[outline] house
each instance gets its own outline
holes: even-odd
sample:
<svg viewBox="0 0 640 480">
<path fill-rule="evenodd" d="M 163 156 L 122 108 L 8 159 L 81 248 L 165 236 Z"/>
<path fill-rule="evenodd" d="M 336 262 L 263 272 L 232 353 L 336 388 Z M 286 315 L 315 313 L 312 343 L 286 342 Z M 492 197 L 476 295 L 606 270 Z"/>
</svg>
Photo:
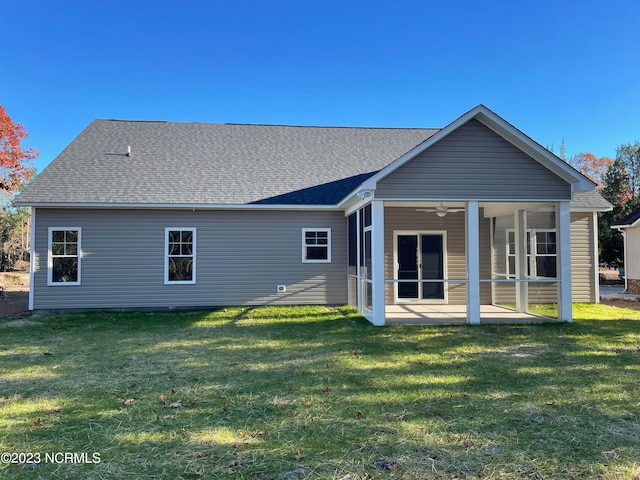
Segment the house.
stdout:
<svg viewBox="0 0 640 480">
<path fill-rule="evenodd" d="M 611 228 L 616 229 L 622 233 L 624 250 L 624 268 L 625 292 L 633 294 L 640 294 L 640 208 L 635 210 L 614 224 Z"/>
<path fill-rule="evenodd" d="M 37 311 L 85 309 L 133 309 L 278 304 L 352 304 L 375 325 L 383 325 L 395 316 L 414 315 L 424 319 L 459 316 L 470 324 L 488 320 L 499 308 L 526 317 L 531 302 L 557 304 L 558 320 L 571 321 L 571 301 L 598 302 L 597 213 L 612 207 L 594 191 L 594 183 L 481 104 L 441 129 L 403 128 L 348 128 L 104 120 L 94 120 L 18 197 L 17 204 L 32 207 L 33 225 L 30 308 Z"/>
</svg>

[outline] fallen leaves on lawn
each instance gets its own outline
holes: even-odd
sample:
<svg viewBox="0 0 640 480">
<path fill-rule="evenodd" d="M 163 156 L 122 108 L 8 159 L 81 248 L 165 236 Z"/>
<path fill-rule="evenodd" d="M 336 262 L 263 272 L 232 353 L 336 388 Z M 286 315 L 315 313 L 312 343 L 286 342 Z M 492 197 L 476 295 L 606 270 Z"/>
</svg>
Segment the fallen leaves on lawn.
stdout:
<svg viewBox="0 0 640 480">
<path fill-rule="evenodd" d="M 159 396 L 160 401 L 159 403 L 166 406 L 170 408 L 180 408 L 184 406 L 189 405 L 193 406 L 196 404 L 193 401 L 184 403 L 180 400 L 175 401 L 171 402 L 168 398 L 176 393 L 174 389 L 171 389 L 165 393 Z"/>
</svg>

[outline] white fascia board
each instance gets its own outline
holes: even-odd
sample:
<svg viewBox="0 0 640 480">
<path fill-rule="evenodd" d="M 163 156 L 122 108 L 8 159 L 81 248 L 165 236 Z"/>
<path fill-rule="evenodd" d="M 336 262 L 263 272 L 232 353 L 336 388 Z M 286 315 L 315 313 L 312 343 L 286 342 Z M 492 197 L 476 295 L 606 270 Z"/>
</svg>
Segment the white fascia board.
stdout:
<svg viewBox="0 0 640 480">
<path fill-rule="evenodd" d="M 614 225 L 610 227 L 612 229 L 621 230 L 629 228 L 633 228 L 639 225 L 640 223 L 640 218 L 639 218 L 631 224 L 621 225 Z"/>
<path fill-rule="evenodd" d="M 612 211 L 613 207 L 604 208 L 592 207 L 571 207 L 571 212 L 603 212 Z"/>
<path fill-rule="evenodd" d="M 74 208 L 97 209 L 114 209 L 129 208 L 142 209 L 183 210 L 187 209 L 192 210 L 288 210 L 329 211 L 340 210 L 337 205 L 270 205 L 260 204 L 256 205 L 244 204 L 147 204 L 125 203 L 79 203 L 41 203 L 15 204 L 19 206 L 28 206 L 42 208 Z"/>
</svg>

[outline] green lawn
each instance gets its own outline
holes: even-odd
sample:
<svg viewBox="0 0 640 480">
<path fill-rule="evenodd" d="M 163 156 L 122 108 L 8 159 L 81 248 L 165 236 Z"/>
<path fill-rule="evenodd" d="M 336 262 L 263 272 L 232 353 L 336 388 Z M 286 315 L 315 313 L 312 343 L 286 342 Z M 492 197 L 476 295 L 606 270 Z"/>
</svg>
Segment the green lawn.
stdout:
<svg viewBox="0 0 640 480">
<path fill-rule="evenodd" d="M 603 306 L 577 305 L 574 324 L 374 327 L 347 308 L 232 308 L 216 311 L 153 313 L 96 313 L 31 318 L 40 324 L 19 326 L 0 319 L 0 452 L 40 454 L 40 464 L 0 464 L 1 479 L 204 479 L 223 478 L 291 480 L 327 478 L 344 479 L 640 479 L 640 312 Z"/>
</svg>

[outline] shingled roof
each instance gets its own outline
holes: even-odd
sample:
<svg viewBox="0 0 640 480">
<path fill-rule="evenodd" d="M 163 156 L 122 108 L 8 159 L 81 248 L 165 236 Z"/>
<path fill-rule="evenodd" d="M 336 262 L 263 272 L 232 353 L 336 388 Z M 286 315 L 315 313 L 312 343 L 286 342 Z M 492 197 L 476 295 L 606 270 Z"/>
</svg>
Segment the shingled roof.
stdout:
<svg viewBox="0 0 640 480">
<path fill-rule="evenodd" d="M 234 205 L 259 204 L 280 205 L 335 205 L 366 179 L 436 133 L 439 129 L 312 127 L 148 121 L 95 120 L 42 172 L 28 185 L 18 199 L 20 205 Z"/>
<path fill-rule="evenodd" d="M 640 208 L 634 210 L 630 213 L 616 222 L 616 223 L 612 225 L 612 228 L 627 228 L 636 226 L 640 219 Z"/>
</svg>

